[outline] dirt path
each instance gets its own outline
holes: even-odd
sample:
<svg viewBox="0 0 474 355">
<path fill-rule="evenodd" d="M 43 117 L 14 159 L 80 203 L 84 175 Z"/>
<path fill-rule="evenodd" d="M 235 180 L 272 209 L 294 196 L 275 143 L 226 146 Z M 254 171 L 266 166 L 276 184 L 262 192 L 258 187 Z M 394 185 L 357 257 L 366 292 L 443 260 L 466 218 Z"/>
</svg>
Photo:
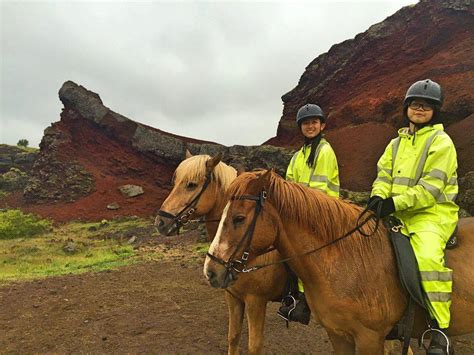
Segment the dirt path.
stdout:
<svg viewBox="0 0 474 355">
<path fill-rule="evenodd" d="M 115 271 L 51 278 L 46 280 L 21 283 L 0 287 L 0 353 L 178 353 L 182 354 L 197 353 L 226 353 L 227 313 L 222 291 L 210 288 L 203 278 L 201 260 L 186 260 L 178 256 L 172 260 L 133 265 Z M 331 348 L 324 330 L 313 322 L 307 327 L 297 324 L 286 330 L 285 323 L 275 315 L 278 304 L 270 304 L 267 314 L 265 349 L 267 353 L 286 354 L 299 354 L 306 353 L 331 354 Z M 474 354 L 474 336 L 456 339 L 457 354 Z M 243 335 L 243 346 L 246 347 L 246 334 Z"/>
</svg>

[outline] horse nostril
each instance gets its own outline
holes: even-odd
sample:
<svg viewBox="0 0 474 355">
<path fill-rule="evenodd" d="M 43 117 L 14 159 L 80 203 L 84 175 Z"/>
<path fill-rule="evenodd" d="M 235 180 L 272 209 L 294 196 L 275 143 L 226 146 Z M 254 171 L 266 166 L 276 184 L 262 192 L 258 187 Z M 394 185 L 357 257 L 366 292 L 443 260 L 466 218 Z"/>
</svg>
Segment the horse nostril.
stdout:
<svg viewBox="0 0 474 355">
<path fill-rule="evenodd" d="M 211 271 L 207 271 L 206 276 L 209 281 L 213 280 L 214 279 L 216 275 L 215 273 Z"/>
</svg>

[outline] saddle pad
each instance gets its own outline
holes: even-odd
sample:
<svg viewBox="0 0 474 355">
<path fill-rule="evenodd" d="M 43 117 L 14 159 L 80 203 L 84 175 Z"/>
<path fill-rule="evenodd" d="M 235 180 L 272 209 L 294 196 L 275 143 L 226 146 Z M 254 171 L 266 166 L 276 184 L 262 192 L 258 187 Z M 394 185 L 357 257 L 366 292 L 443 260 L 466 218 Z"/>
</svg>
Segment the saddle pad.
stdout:
<svg viewBox="0 0 474 355">
<path fill-rule="evenodd" d="M 424 301 L 425 296 L 421 286 L 421 280 L 417 262 L 412 246 L 408 237 L 399 232 L 389 229 L 390 233 L 390 239 L 392 243 L 396 257 L 400 281 L 402 285 L 417 304 L 424 309 L 426 309 Z"/>
</svg>

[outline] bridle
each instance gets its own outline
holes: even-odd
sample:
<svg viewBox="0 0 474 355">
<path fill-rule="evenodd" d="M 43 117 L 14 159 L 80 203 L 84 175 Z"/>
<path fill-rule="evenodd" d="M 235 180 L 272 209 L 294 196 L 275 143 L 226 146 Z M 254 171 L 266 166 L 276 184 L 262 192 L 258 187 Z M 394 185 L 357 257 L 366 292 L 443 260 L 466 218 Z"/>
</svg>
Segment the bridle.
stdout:
<svg viewBox="0 0 474 355">
<path fill-rule="evenodd" d="M 261 191 L 257 196 L 249 195 L 233 196 L 230 200 L 250 200 L 256 202 L 253 218 L 234 251 L 227 262 L 215 256 L 208 252 L 205 254 L 213 260 L 224 266 L 227 272 L 231 272 L 232 270 L 238 273 L 245 273 L 251 271 L 247 269 L 247 264 L 250 252 L 250 247 L 253 237 L 257 219 L 263 208 L 267 196 L 266 191 Z M 243 245 L 245 245 L 241 257 L 238 259 L 234 258 Z"/>
<path fill-rule="evenodd" d="M 250 252 L 250 246 L 252 241 L 257 219 L 263 208 L 267 195 L 266 191 L 262 191 L 257 195 L 251 195 L 233 196 L 230 200 L 250 200 L 256 202 L 254 214 L 253 218 L 247 229 L 236 248 L 227 261 L 217 257 L 208 252 L 206 254 L 210 259 L 224 266 L 227 274 L 233 271 L 240 273 L 246 273 L 258 270 L 270 266 L 283 263 L 296 258 L 305 256 L 314 253 L 334 244 L 348 237 L 357 231 L 365 237 L 370 237 L 377 231 L 380 220 L 380 214 L 381 206 L 378 207 L 378 211 L 374 214 L 369 211 L 373 204 L 369 204 L 360 215 L 357 221 L 356 226 L 341 236 L 321 246 L 303 253 L 282 259 L 275 262 L 247 267 L 247 264 Z M 374 218 L 376 222 L 374 229 L 371 233 L 365 233 L 361 228 Z M 234 258 L 238 251 L 245 243 L 244 250 L 240 259 Z M 275 249 L 273 247 L 263 253 L 264 254 Z M 396 226 L 393 228 L 400 228 L 403 226 Z"/>
<path fill-rule="evenodd" d="M 191 221 L 190 219 L 196 211 L 196 206 L 200 198 L 207 188 L 212 180 L 212 171 L 206 175 L 205 181 L 199 193 L 179 212 L 176 215 L 160 210 L 156 213 L 160 216 L 167 218 L 172 219 L 174 224 L 175 224 L 178 231 L 180 227 L 186 225 Z"/>
</svg>

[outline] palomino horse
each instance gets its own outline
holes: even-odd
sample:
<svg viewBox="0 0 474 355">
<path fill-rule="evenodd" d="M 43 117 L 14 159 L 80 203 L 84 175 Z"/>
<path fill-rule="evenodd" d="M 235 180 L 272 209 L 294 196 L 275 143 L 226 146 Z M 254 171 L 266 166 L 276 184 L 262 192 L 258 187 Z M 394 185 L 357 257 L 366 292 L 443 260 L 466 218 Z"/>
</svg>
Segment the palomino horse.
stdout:
<svg viewBox="0 0 474 355">
<path fill-rule="evenodd" d="M 232 265 L 241 263 L 241 255 L 245 252 L 250 253 L 249 264 L 243 266 L 248 270 L 257 263 L 253 258 L 264 253 L 273 244 L 285 258 L 291 258 L 290 265 L 304 283 L 307 300 L 313 313 L 326 329 L 336 354 L 379 354 L 383 352 L 384 338 L 402 316 L 407 305 L 406 294 L 399 283 L 394 256 L 387 234 L 387 229 L 381 225 L 372 237 L 366 237 L 357 231 L 343 239 L 336 240 L 355 226 L 362 209 L 350 203 L 329 197 L 322 193 L 284 180 L 272 171 L 261 173 L 246 173 L 239 176 L 230 186 L 228 192 L 230 200 L 224 210 L 219 227 L 205 262 L 204 272 L 212 286 L 224 288 L 232 286 Z M 459 335 L 474 332 L 474 227 L 473 218 L 460 220 L 458 234 L 460 246 L 447 252 L 448 265 L 454 270 L 450 334 Z M 419 307 L 416 311 L 414 335 L 419 335 L 426 327 L 425 315 Z M 363 227 L 365 235 L 374 227 L 375 221 L 371 220 Z M 315 249 L 319 249 L 311 254 L 301 255 Z"/>
<path fill-rule="evenodd" d="M 176 233 L 179 226 L 191 217 L 205 216 L 208 236 L 211 241 L 215 234 L 225 203 L 225 191 L 236 175 L 236 170 L 220 161 L 220 155 L 213 158 L 207 155 L 192 156 L 187 151 L 187 158 L 178 167 L 175 172 L 173 189 L 162 205 L 159 214 L 156 218 L 155 222 L 161 234 L 170 235 Z M 263 342 L 264 324 L 267 302 L 272 301 L 280 301 L 283 296 L 285 285 L 288 275 L 283 265 L 280 264 L 259 272 L 244 275 L 225 292 L 225 296 L 229 314 L 228 337 L 228 354 L 234 354 L 238 352 L 244 314 L 246 310 L 249 333 L 248 349 L 250 354 L 258 354 L 263 352 Z M 280 259 L 278 252 L 274 251 L 258 258 L 258 262 L 273 262 Z"/>
</svg>

